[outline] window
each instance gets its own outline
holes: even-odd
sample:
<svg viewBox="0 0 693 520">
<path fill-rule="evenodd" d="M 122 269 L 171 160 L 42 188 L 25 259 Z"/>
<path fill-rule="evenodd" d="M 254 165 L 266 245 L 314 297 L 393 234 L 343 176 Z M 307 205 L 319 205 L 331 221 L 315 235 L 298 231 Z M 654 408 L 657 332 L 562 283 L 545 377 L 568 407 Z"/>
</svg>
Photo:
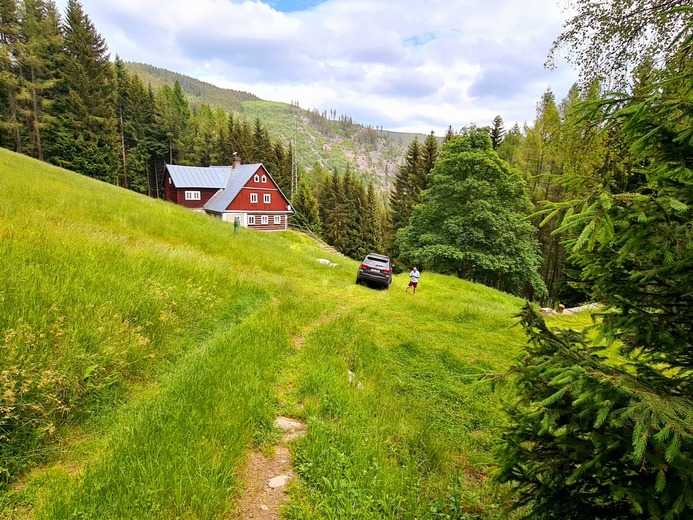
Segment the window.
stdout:
<svg viewBox="0 0 693 520">
<path fill-rule="evenodd" d="M 200 191 L 185 191 L 185 200 L 201 200 L 201 195 Z"/>
<path fill-rule="evenodd" d="M 267 225 L 268 223 L 268 216 L 262 216 L 261 219 L 262 225 Z"/>
<path fill-rule="evenodd" d="M 268 182 L 267 181 L 267 177 L 264 175 L 263 174 L 261 182 L 264 183 Z"/>
<path fill-rule="evenodd" d="M 255 216 L 251 216 L 253 215 L 247 217 L 247 221 L 248 225 L 255 225 Z"/>
<path fill-rule="evenodd" d="M 259 182 L 260 178 L 259 175 L 255 174 L 254 177 L 254 182 Z"/>
<path fill-rule="evenodd" d="M 277 225 L 281 224 L 281 216 L 274 216 L 274 224 Z"/>
<path fill-rule="evenodd" d="M 250 196 L 250 202 L 253 203 L 258 203 L 258 194 L 256 193 L 251 193 Z"/>
<path fill-rule="evenodd" d="M 264 199 L 263 197 L 264 203 L 268 204 L 271 203 L 271 194 L 267 193 L 265 194 L 264 195 Z"/>
</svg>

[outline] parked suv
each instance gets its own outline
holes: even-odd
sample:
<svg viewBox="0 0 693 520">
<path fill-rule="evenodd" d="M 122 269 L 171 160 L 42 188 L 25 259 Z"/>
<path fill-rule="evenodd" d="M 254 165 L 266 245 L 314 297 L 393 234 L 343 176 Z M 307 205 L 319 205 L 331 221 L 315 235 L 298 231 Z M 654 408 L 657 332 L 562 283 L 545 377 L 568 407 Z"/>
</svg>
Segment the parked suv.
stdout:
<svg viewBox="0 0 693 520">
<path fill-rule="evenodd" d="M 356 280 L 356 284 L 366 283 L 383 286 L 384 288 L 388 288 L 392 281 L 392 265 L 388 256 L 373 253 L 369 253 L 365 258 L 359 267 Z"/>
</svg>

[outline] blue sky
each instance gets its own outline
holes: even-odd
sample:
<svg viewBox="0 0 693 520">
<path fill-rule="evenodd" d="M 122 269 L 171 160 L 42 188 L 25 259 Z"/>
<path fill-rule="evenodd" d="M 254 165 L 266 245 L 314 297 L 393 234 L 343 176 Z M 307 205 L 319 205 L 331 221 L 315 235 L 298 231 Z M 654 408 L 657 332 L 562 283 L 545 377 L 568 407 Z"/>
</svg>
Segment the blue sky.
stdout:
<svg viewBox="0 0 693 520">
<path fill-rule="evenodd" d="M 351 116 L 355 121 L 392 130 L 444 133 L 448 126 L 489 125 L 497 114 L 503 117 L 506 127 L 534 120 L 537 102 L 549 87 L 561 100 L 578 76 L 565 63 L 550 71 L 543 66 L 552 41 L 560 34 L 566 13 L 558 5 L 570 5 L 566 0 L 300 0 L 120 0 L 116 2 L 81 0 L 84 9 L 108 44 L 112 55 L 173 70 L 224 87 L 251 92 L 264 99 L 285 102 L 297 101 L 303 108 L 332 111 Z M 58 0 L 59 7 L 63 8 L 67 0 Z"/>
<path fill-rule="evenodd" d="M 321 4 L 325 0 L 272 0 L 267 2 L 272 7 L 278 11 L 287 13 L 303 11 Z"/>
</svg>

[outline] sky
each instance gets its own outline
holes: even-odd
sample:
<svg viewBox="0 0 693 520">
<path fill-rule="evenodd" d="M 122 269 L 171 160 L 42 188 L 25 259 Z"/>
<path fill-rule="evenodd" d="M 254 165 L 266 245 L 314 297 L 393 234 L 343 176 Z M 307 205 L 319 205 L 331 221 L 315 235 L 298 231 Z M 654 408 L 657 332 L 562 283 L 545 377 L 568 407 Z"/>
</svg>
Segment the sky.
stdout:
<svg viewBox="0 0 693 520">
<path fill-rule="evenodd" d="M 158 66 L 223 87 L 250 92 L 268 101 L 297 102 L 303 108 L 348 115 L 356 122 L 398 131 L 444 134 L 449 125 L 456 129 L 469 125 L 488 126 L 497 114 L 503 118 L 506 130 L 516 123 L 533 122 L 541 96 L 549 87 L 559 100 L 566 96 L 571 85 L 577 80 L 577 72 L 562 62 L 553 71 L 543 67 L 552 42 L 560 33 L 567 14 L 559 6 L 568 0 L 117 0 L 81 0 L 81 5 L 107 43 L 112 57 Z M 57 2 L 63 13 L 67 0 Z"/>
</svg>

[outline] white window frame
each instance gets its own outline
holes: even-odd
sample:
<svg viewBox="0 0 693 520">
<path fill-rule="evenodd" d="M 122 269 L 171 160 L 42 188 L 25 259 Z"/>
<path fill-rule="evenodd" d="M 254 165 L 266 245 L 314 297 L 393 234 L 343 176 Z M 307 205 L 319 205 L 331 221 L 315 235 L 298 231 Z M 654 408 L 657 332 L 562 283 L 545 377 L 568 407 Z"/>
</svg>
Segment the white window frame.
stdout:
<svg viewBox="0 0 693 520">
<path fill-rule="evenodd" d="M 201 192 L 199 191 L 187 191 L 186 189 L 185 194 L 185 200 L 188 201 L 197 201 L 201 200 Z"/>
<path fill-rule="evenodd" d="M 263 197 L 263 202 L 266 204 L 270 204 L 271 202 L 271 194 L 269 193 L 265 193 Z"/>
<path fill-rule="evenodd" d="M 250 225 L 255 225 L 255 216 L 253 215 L 248 215 L 247 218 L 247 224 Z"/>
<path fill-rule="evenodd" d="M 258 203 L 258 194 L 256 193 L 251 193 L 250 196 L 250 202 L 256 204 Z"/>
<path fill-rule="evenodd" d="M 266 183 L 267 182 L 267 178 L 264 174 L 261 179 L 262 184 L 263 183 Z"/>
<path fill-rule="evenodd" d="M 268 225 L 269 222 L 268 217 L 267 215 L 263 215 L 262 217 L 261 215 L 261 221 L 262 225 Z"/>
<path fill-rule="evenodd" d="M 254 177 L 254 182 L 259 182 L 260 180 L 260 178 L 258 174 L 255 174 Z"/>
<path fill-rule="evenodd" d="M 274 217 L 274 224 L 276 225 L 280 225 L 281 223 L 281 216 L 277 215 L 275 216 Z"/>
</svg>

